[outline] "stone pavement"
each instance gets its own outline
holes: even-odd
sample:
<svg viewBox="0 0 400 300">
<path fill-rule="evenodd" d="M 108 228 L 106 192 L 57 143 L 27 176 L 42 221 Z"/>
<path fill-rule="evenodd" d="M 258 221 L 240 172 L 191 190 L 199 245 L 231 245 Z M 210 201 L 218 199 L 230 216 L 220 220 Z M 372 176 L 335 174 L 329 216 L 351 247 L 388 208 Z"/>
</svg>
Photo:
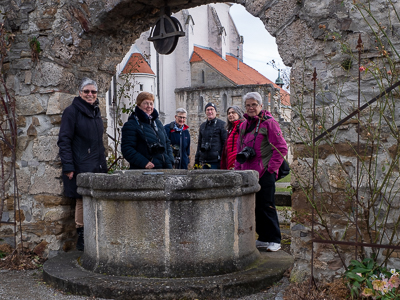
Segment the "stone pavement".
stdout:
<svg viewBox="0 0 400 300">
<path fill-rule="evenodd" d="M 64 293 L 44 283 L 42 279 L 42 271 L 38 270 L 16 271 L 0 270 L 0 299 L 3 300 L 66 300 L 109 300 L 111 299 L 100 298 L 96 298 L 85 296 L 81 296 Z M 267 286 L 260 292 L 250 295 L 238 298 L 225 298 L 225 300 L 283 300 L 283 294 L 285 290 L 289 285 L 289 280 L 287 277 L 283 277 L 280 281 L 274 283 L 272 287 Z"/>
</svg>

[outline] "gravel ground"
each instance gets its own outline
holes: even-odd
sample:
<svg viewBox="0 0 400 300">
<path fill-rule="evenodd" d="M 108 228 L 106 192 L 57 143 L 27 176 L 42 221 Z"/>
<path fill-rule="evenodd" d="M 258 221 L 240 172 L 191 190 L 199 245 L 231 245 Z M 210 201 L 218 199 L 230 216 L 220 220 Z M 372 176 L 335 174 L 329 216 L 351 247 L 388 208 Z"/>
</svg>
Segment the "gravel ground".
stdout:
<svg viewBox="0 0 400 300">
<path fill-rule="evenodd" d="M 49 286 L 42 281 L 42 274 L 41 270 L 14 271 L 0 270 L 0 299 L 3 300 L 78 300 L 92 300 L 106 300 L 102 298 L 95 298 L 91 297 L 66 294 Z M 259 293 L 239 298 L 234 298 L 237 300 L 264 300 L 268 299 L 279 300 L 283 300 L 283 293 L 289 284 L 288 278 L 284 277 L 282 279 L 269 289 L 266 286 L 266 290 Z M 232 299 L 225 299 L 228 300 L 234 300 Z"/>
</svg>

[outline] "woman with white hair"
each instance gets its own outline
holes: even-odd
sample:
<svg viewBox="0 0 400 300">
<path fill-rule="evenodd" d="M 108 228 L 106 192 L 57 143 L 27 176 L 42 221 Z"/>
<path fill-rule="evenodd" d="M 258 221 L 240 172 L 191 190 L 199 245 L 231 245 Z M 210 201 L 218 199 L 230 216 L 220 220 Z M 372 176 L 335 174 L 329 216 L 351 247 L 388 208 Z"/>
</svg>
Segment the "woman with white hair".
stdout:
<svg viewBox="0 0 400 300">
<path fill-rule="evenodd" d="M 256 231 L 258 234 L 258 239 L 256 243 L 257 248 L 265 249 L 268 251 L 278 251 L 281 247 L 281 236 L 276 208 L 275 207 L 275 183 L 279 169 L 287 152 L 287 146 L 278 122 L 274 119 L 269 111 L 261 109 L 263 105 L 261 95 L 256 92 L 246 93 L 243 99 L 246 110 L 244 116 L 245 120 L 240 127 L 239 137 L 237 145 L 238 150 L 235 166 L 235 170 L 256 170 L 259 174 L 259 183 L 261 187 L 260 191 L 256 193 L 256 206 L 255 210 L 256 220 Z"/>
<path fill-rule="evenodd" d="M 189 126 L 185 124 L 187 117 L 187 111 L 183 108 L 177 108 L 175 116 L 175 120 L 169 124 L 165 125 L 164 128 L 169 139 L 173 150 L 174 162 L 174 169 L 186 169 L 188 168 L 190 152 L 190 139 Z"/>
<path fill-rule="evenodd" d="M 84 78 L 81 83 L 79 89 L 79 96 L 74 98 L 72 104 L 65 109 L 62 116 L 58 142 L 59 150 L 59 154 L 62 164 L 64 191 L 65 196 L 76 199 L 75 220 L 78 237 L 76 248 L 82 252 L 84 249 L 84 232 L 82 196 L 77 193 L 76 176 L 80 173 L 88 172 L 97 173 L 107 173 L 107 166 L 105 156 L 105 148 L 103 144 L 103 134 L 104 130 L 97 95 L 98 88 L 96 82 L 88 78 Z"/>
</svg>

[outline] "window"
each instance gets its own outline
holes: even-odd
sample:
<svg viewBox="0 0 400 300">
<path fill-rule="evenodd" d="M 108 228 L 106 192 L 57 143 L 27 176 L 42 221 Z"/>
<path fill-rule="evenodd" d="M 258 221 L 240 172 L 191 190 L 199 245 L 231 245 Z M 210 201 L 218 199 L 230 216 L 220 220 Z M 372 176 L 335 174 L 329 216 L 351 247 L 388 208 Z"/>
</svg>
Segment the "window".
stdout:
<svg viewBox="0 0 400 300">
<path fill-rule="evenodd" d="M 222 99 L 223 111 L 226 112 L 228 106 L 227 101 L 227 95 L 224 93 L 222 97 Z"/>
<path fill-rule="evenodd" d="M 201 77 L 202 83 L 205 83 L 205 73 L 203 69 L 202 72 Z"/>
<path fill-rule="evenodd" d="M 204 97 L 200 96 L 198 108 L 198 112 L 201 113 L 203 112 L 204 102 L 203 98 Z"/>
<path fill-rule="evenodd" d="M 143 91 L 143 84 L 140 84 L 140 91 Z"/>
</svg>

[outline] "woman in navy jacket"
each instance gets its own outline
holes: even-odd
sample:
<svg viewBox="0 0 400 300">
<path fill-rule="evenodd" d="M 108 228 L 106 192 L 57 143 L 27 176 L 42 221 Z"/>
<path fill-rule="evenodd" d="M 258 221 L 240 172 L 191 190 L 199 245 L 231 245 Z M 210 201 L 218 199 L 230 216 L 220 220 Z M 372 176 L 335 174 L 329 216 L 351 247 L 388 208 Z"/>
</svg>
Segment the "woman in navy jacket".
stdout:
<svg viewBox="0 0 400 300">
<path fill-rule="evenodd" d="M 187 169 L 188 167 L 190 151 L 190 134 L 188 128 L 189 128 L 185 123 L 187 116 L 187 111 L 183 108 L 179 108 L 176 110 L 175 121 L 168 124 L 164 126 L 165 130 L 173 148 L 173 152 L 175 160 L 174 167 L 176 169 Z"/>
<path fill-rule="evenodd" d="M 171 146 L 162 124 L 158 117 L 158 113 L 154 106 L 154 98 L 153 94 L 146 92 L 141 92 L 137 97 L 135 110 L 124 125 L 122 129 L 121 151 L 124 157 L 130 164 L 130 169 L 172 169 L 174 161 Z"/>
<path fill-rule="evenodd" d="M 59 154 L 62 164 L 64 191 L 65 196 L 77 199 L 76 200 L 75 219 L 78 236 L 77 249 L 82 251 L 84 250 L 83 229 L 83 211 L 82 196 L 77 193 L 76 176 L 80 173 L 86 172 L 101 173 L 107 172 L 107 166 L 105 156 L 105 149 L 103 143 L 103 134 L 104 130 L 97 95 L 97 86 L 96 82 L 88 78 L 84 78 L 79 89 L 79 96 L 74 98 L 72 104 L 65 109 L 62 116 L 58 142 L 59 150 Z"/>
</svg>

